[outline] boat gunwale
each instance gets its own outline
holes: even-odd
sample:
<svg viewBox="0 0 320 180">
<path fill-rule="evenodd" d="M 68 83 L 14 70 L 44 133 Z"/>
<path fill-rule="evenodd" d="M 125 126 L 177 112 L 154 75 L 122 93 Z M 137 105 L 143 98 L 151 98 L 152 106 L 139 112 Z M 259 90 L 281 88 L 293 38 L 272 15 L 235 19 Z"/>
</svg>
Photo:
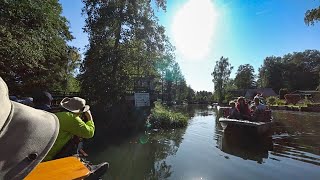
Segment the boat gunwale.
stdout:
<svg viewBox="0 0 320 180">
<path fill-rule="evenodd" d="M 257 127 L 265 125 L 268 125 L 273 123 L 273 119 L 272 116 L 269 122 L 255 122 L 247 120 L 230 119 L 230 118 L 221 117 L 220 119 L 219 117 L 219 122 L 221 123 L 225 123 L 232 124 L 241 125 L 248 126 Z"/>
</svg>

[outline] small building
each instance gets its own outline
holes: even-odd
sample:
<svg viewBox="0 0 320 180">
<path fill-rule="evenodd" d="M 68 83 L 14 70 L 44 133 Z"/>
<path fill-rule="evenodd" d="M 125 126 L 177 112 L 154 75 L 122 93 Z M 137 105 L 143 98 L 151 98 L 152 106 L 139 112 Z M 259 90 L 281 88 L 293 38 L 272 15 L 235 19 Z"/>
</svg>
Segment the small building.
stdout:
<svg viewBox="0 0 320 180">
<path fill-rule="evenodd" d="M 303 98 L 307 97 L 309 99 L 313 100 L 315 102 L 320 102 L 320 91 L 312 90 L 297 90 L 289 94 L 299 94 L 301 98 Z"/>
</svg>

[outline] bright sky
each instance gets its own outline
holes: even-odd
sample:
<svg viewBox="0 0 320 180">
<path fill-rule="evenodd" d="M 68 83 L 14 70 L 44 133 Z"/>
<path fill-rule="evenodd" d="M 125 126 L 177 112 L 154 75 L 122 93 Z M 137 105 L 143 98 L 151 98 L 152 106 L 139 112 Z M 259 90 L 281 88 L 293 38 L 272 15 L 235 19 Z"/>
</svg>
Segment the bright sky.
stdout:
<svg viewBox="0 0 320 180">
<path fill-rule="evenodd" d="M 254 66 L 256 72 L 263 62 L 264 58 L 272 55 L 279 56 L 296 51 L 303 51 L 306 49 L 316 49 L 320 50 L 320 23 L 315 26 L 306 26 L 304 23 L 304 15 L 306 10 L 320 6 L 319 1 L 313 0 L 168 0 L 167 9 L 166 13 L 161 11 L 157 12 L 161 24 L 165 26 L 169 37 L 171 41 L 176 48 L 176 57 L 188 84 L 195 90 L 202 90 L 213 91 L 213 86 L 211 73 L 214 68 L 215 62 L 222 56 L 228 57 L 234 68 L 232 75 L 234 77 L 237 67 L 242 64 L 250 64 Z M 80 48 L 83 53 L 84 48 L 88 43 L 87 36 L 81 31 L 84 24 L 84 19 L 81 15 L 81 10 L 82 6 L 81 0 L 60 0 L 63 7 L 63 14 L 69 20 L 72 33 L 76 39 L 70 44 Z"/>
</svg>

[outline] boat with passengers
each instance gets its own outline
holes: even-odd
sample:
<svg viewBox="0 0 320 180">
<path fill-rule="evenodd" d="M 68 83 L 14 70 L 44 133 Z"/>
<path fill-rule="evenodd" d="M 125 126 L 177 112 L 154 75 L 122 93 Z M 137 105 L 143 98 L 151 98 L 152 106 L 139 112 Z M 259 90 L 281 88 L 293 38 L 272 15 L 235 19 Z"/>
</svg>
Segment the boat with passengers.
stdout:
<svg viewBox="0 0 320 180">
<path fill-rule="evenodd" d="M 237 118 L 233 117 L 230 116 L 230 113 L 231 107 L 218 107 L 218 112 L 220 116 L 219 121 L 224 131 L 232 131 L 235 129 L 239 129 L 247 133 L 253 133 L 261 135 L 268 133 L 271 129 L 273 121 L 272 114 L 271 116 L 271 112 L 268 108 L 262 111 L 255 111 L 251 112 L 251 114 L 249 118 L 243 118 L 238 116 Z"/>
</svg>

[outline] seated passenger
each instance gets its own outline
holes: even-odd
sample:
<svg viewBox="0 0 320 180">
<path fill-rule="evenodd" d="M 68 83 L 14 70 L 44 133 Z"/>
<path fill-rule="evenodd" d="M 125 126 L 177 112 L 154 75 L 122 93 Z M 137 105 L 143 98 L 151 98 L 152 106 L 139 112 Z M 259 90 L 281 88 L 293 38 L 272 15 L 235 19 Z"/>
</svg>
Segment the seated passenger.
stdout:
<svg viewBox="0 0 320 180">
<path fill-rule="evenodd" d="M 10 101 L 9 96 L 9 91 L 7 85 L 0 76 L 0 134 L 1 132 L 0 139 L 0 179 L 10 180 L 11 179 L 24 179 L 43 159 L 54 143 L 57 137 L 59 129 L 59 123 L 57 117 L 53 114 L 35 109 L 16 102 Z"/>
<path fill-rule="evenodd" d="M 256 108 L 255 107 L 256 111 L 265 111 L 266 110 L 266 106 L 260 103 L 260 98 L 254 98 L 254 105 Z"/>
<path fill-rule="evenodd" d="M 266 109 L 265 105 L 264 105 L 260 103 L 260 99 L 258 98 L 254 98 L 254 104 L 252 108 L 252 114 L 253 112 L 252 120 L 255 121 L 265 121 L 266 117 L 265 119 L 264 113 Z"/>
<path fill-rule="evenodd" d="M 49 93 L 45 91 L 39 91 L 41 92 L 36 92 L 33 96 L 33 98 L 34 108 L 42 110 L 49 111 L 51 110 L 51 103 L 53 99 L 50 93 Z"/>
<path fill-rule="evenodd" d="M 92 138 L 94 134 L 95 128 L 92 116 L 90 112 L 89 107 L 84 99 L 77 97 L 71 98 L 65 98 L 61 101 L 60 106 L 66 111 L 55 113 L 59 120 L 60 124 L 60 128 L 58 136 L 56 141 L 44 160 L 46 161 L 54 159 L 58 154 L 71 139 L 76 136 L 80 138 Z M 84 122 L 84 118 L 80 118 L 83 113 L 86 118 L 88 122 Z"/>
<path fill-rule="evenodd" d="M 239 117 L 239 112 L 236 108 L 235 106 L 235 102 L 233 101 L 232 100 L 229 104 L 231 107 L 229 111 L 229 115 L 228 118 L 233 119 L 238 119 Z"/>
<path fill-rule="evenodd" d="M 245 101 L 244 97 L 239 97 L 237 101 L 237 103 L 236 107 L 240 114 L 240 119 L 250 120 L 251 119 L 251 115 L 250 110 L 248 105 Z"/>
</svg>

